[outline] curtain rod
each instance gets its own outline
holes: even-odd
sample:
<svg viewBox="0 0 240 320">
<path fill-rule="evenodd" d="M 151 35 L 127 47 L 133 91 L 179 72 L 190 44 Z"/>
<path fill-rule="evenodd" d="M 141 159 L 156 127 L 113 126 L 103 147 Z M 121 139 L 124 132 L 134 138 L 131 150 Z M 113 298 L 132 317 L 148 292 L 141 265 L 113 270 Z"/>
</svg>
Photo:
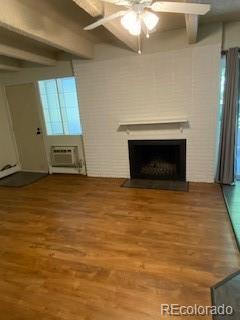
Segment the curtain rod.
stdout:
<svg viewBox="0 0 240 320">
<path fill-rule="evenodd" d="M 223 54 L 225 54 L 229 51 L 227 50 L 222 50 L 221 53 Z M 240 52 L 240 48 L 239 47 L 238 52 Z"/>
</svg>

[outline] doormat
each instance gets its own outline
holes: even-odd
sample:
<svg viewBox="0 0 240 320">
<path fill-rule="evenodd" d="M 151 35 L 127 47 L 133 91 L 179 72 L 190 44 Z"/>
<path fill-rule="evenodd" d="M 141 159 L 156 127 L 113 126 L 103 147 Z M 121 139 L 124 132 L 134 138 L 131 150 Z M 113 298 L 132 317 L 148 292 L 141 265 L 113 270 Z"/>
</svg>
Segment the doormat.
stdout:
<svg viewBox="0 0 240 320">
<path fill-rule="evenodd" d="M 225 203 L 229 216 L 232 226 L 237 244 L 239 250 L 240 252 L 240 207 L 239 203 L 240 195 L 240 182 L 238 181 L 233 185 L 222 185 L 222 191 Z"/>
<path fill-rule="evenodd" d="M 159 180 L 139 179 L 126 179 L 122 185 L 121 184 L 122 187 L 131 188 L 135 188 L 152 189 L 167 190 L 178 191 L 182 191 L 187 192 L 189 187 L 189 183 L 185 181 L 179 181 L 163 180 Z"/>
<path fill-rule="evenodd" d="M 35 172 L 31 172 L 19 171 L 21 172 L 17 172 L 9 176 L 0 179 L 0 186 L 13 187 L 21 187 L 26 186 L 35 182 L 47 176 L 48 174 L 49 173 Z"/>
<path fill-rule="evenodd" d="M 231 308 L 228 308 L 231 314 L 219 315 L 214 315 L 213 318 L 215 320 L 239 320 L 240 318 L 240 311 L 239 307 L 240 297 L 240 273 L 239 271 L 235 273 L 226 278 L 211 288 L 212 297 L 212 301 L 214 306 L 219 307 L 224 305 L 225 307 L 229 306 Z"/>
</svg>

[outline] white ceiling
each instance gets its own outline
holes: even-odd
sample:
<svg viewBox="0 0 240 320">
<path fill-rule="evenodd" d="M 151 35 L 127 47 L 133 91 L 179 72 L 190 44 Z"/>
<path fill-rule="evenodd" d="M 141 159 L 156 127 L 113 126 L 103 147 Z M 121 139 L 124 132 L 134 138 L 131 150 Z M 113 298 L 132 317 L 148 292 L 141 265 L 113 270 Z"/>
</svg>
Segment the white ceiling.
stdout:
<svg viewBox="0 0 240 320">
<path fill-rule="evenodd" d="M 208 23 L 213 22 L 226 22 L 234 20 L 240 20 L 240 0 L 213 0 L 191 1 L 177 0 L 181 2 L 202 3 L 211 5 L 211 11 L 204 16 L 199 17 L 200 24 Z M 180 14 L 170 14 L 164 13 L 159 15 L 160 21 L 158 29 L 160 32 L 163 31 L 170 30 L 186 26 L 185 23 L 184 15 Z M 171 1 L 173 0 L 168 0 Z"/>
</svg>

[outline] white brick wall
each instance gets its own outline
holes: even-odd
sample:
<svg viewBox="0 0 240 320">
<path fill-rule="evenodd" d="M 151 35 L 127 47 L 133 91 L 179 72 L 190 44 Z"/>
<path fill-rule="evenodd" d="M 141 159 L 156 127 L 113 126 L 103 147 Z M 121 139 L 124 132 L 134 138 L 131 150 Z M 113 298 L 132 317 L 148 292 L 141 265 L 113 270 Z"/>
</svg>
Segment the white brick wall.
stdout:
<svg viewBox="0 0 240 320">
<path fill-rule="evenodd" d="M 220 65 L 220 45 L 215 44 L 203 47 L 194 47 L 175 51 L 161 52 L 140 56 L 129 56 L 105 60 L 98 60 L 85 63 L 74 61 L 74 68 L 77 79 L 80 101 L 81 116 L 84 133 L 84 139 L 88 176 L 121 177 L 129 177 L 128 149 L 127 144 L 128 139 L 164 139 L 187 138 L 187 178 L 191 181 L 214 182 L 217 111 L 218 107 L 218 89 Z M 143 127 L 138 130 L 130 130 L 129 134 L 124 131 L 118 131 L 118 122 L 124 120 L 168 117 L 188 117 L 190 126 L 181 132 L 175 125 Z"/>
</svg>

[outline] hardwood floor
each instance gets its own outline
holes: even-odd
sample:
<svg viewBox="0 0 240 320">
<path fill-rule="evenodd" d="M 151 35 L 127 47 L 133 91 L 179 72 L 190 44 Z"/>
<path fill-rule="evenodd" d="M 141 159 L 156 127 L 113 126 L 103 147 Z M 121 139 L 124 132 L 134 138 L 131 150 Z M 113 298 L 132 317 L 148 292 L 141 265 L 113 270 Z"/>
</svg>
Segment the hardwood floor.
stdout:
<svg viewBox="0 0 240 320">
<path fill-rule="evenodd" d="M 87 178 L 76 176 L 53 175 L 25 188 L 0 188 L 0 319 L 35 320 L 145 320 L 160 319 L 160 303 L 211 305 L 210 286 L 240 268 L 240 259 L 219 187 L 215 185 L 205 184 L 190 184 L 190 193 L 168 191 L 121 188 L 122 179 Z M 186 317 L 175 317 L 175 319 L 186 319 Z M 211 317 L 200 317 L 205 320 Z"/>
</svg>

